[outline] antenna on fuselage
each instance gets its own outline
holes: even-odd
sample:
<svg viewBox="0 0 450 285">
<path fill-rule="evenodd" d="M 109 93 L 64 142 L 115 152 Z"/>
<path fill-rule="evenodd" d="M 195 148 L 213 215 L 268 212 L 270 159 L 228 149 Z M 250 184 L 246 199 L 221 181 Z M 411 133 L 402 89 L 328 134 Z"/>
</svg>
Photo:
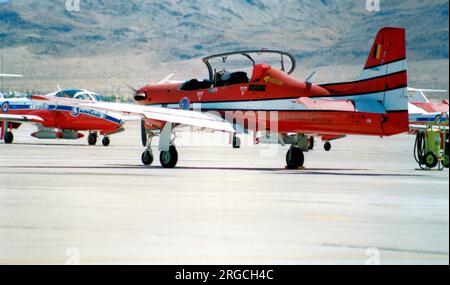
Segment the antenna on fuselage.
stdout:
<svg viewBox="0 0 450 285">
<path fill-rule="evenodd" d="M 305 81 L 305 83 L 309 84 L 307 85 L 312 85 L 316 78 L 317 72 L 318 71 L 314 71 Z"/>
</svg>

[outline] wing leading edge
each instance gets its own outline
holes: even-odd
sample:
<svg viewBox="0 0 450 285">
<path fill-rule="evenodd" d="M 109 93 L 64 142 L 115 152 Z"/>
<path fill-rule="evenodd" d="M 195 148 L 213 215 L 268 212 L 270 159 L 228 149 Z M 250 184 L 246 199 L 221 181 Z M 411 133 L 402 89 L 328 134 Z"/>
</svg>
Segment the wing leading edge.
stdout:
<svg viewBox="0 0 450 285">
<path fill-rule="evenodd" d="M 146 106 L 118 103 L 99 102 L 89 103 L 83 102 L 78 100 L 58 98 L 51 98 L 44 96 L 33 96 L 32 100 L 45 100 L 57 103 L 67 104 L 72 106 L 88 108 L 104 111 L 108 111 L 117 112 L 130 115 L 139 115 L 148 119 L 185 125 L 209 129 L 234 133 L 235 131 L 232 124 L 226 121 L 222 118 L 211 114 L 192 111 Z"/>
</svg>

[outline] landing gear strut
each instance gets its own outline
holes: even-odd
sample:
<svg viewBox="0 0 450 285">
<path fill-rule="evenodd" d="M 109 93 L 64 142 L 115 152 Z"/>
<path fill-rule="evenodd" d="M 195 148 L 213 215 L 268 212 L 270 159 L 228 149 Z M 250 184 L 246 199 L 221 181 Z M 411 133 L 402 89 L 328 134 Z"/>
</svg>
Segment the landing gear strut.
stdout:
<svg viewBox="0 0 450 285">
<path fill-rule="evenodd" d="M 233 136 L 233 148 L 235 149 L 239 149 L 241 146 L 241 139 L 239 137 L 235 136 Z"/>
<path fill-rule="evenodd" d="M 153 163 L 154 159 L 154 156 L 151 148 L 151 144 L 153 136 L 156 136 L 152 133 L 151 132 L 148 136 L 145 132 L 145 129 L 143 129 L 144 133 L 142 133 L 142 143 L 146 146 L 146 150 L 142 153 L 141 160 L 144 165 L 149 166 Z M 145 141 L 145 145 L 144 142 L 144 140 Z"/>
</svg>

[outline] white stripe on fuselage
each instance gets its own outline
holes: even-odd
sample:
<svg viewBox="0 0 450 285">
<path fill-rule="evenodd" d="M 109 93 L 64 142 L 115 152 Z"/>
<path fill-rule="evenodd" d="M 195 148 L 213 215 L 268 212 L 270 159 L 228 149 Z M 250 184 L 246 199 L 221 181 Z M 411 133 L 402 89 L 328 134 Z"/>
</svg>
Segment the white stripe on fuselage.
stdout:
<svg viewBox="0 0 450 285">
<path fill-rule="evenodd" d="M 195 109 L 214 110 L 244 110 L 259 111 L 257 110 L 266 111 L 306 111 L 311 110 L 301 104 L 292 102 L 298 98 L 289 98 L 287 99 L 270 100 L 223 102 L 201 102 L 192 104 Z M 379 101 L 384 102 L 384 108 L 388 111 L 396 111 L 407 110 L 406 99 L 407 101 L 407 88 L 401 88 L 392 90 L 385 92 L 379 92 L 349 96 L 329 97 L 312 97 L 309 99 L 318 100 L 350 100 L 355 101 L 359 100 L 372 101 Z M 167 104 L 163 105 L 159 104 L 157 105 L 150 105 L 156 107 L 163 107 L 175 109 L 179 109 L 179 104 Z"/>
<path fill-rule="evenodd" d="M 396 73 L 407 70 L 407 63 L 406 59 L 399 61 L 379 66 L 363 70 L 363 71 L 360 76 L 359 80 L 364 80 L 378 77 Z"/>
</svg>

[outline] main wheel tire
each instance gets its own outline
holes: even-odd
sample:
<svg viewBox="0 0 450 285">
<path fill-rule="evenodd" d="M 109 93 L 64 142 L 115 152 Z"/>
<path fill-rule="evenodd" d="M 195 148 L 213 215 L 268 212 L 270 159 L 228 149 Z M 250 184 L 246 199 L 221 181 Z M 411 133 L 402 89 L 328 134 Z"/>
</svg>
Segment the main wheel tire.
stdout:
<svg viewBox="0 0 450 285">
<path fill-rule="evenodd" d="M 294 147 L 292 147 L 287 153 L 286 158 L 287 168 L 290 169 L 297 169 L 302 166 L 304 165 L 304 156 L 303 152 L 300 148 Z"/>
<path fill-rule="evenodd" d="M 12 132 L 6 132 L 4 138 L 5 143 L 8 144 L 12 144 L 14 139 L 14 134 L 13 136 Z"/>
<path fill-rule="evenodd" d="M 241 146 L 241 139 L 238 137 L 233 137 L 233 148 L 235 149 L 239 149 Z"/>
<path fill-rule="evenodd" d="M 174 168 L 176 165 L 178 161 L 178 154 L 176 149 L 174 146 L 170 146 L 169 151 L 164 151 L 160 153 L 160 162 L 163 168 Z"/>
<path fill-rule="evenodd" d="M 153 163 L 154 159 L 154 157 L 151 151 L 145 150 L 147 151 L 144 151 L 141 157 L 142 163 L 147 166 L 149 166 Z"/>
<path fill-rule="evenodd" d="M 97 134 L 93 133 L 90 133 L 88 137 L 88 144 L 91 145 L 95 145 L 97 142 Z"/>
<path fill-rule="evenodd" d="M 103 147 L 104 146 L 106 147 L 110 145 L 110 141 L 109 137 L 105 136 L 102 140 Z"/>
<path fill-rule="evenodd" d="M 331 143 L 327 141 L 328 142 L 325 142 L 324 146 L 324 150 L 328 152 L 330 151 L 332 146 L 331 147 Z"/>
<path fill-rule="evenodd" d="M 425 156 L 424 158 L 426 167 L 430 169 L 434 168 L 438 165 L 439 161 L 436 155 L 432 152 L 428 152 Z"/>
</svg>

